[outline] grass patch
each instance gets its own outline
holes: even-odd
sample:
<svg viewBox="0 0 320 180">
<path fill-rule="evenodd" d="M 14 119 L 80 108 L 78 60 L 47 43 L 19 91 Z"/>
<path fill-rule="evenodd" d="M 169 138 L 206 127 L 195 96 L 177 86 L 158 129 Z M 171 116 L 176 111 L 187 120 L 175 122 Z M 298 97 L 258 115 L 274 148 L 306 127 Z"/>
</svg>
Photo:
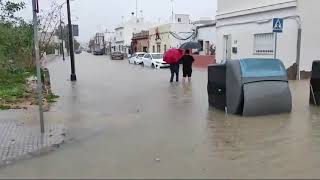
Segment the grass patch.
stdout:
<svg viewBox="0 0 320 180">
<path fill-rule="evenodd" d="M 56 101 L 59 97 L 60 96 L 53 94 L 49 94 L 51 95 L 48 95 L 45 97 L 47 101 L 47 102 L 51 103 L 58 102 Z"/>
<path fill-rule="evenodd" d="M 26 90 L 26 78 L 32 75 L 32 73 L 30 72 L 22 72 L 18 73 L 0 73 L 0 99 L 1 99 L 7 102 L 15 101 L 17 99 L 22 98 L 25 96 Z"/>
<path fill-rule="evenodd" d="M 30 92 L 30 87 L 27 87 L 27 78 L 32 76 L 35 75 L 35 71 L 24 71 L 26 72 L 12 73 L 6 73 L 0 72 L 0 110 L 6 110 L 11 108 L 13 107 L 8 106 L 8 104 L 13 105 L 25 102 L 29 102 L 33 103 L 36 102 L 36 92 Z M 58 96 L 52 93 L 48 94 L 44 93 L 44 99 L 49 103 L 53 103 L 57 101 Z"/>
<path fill-rule="evenodd" d="M 11 107 L 10 106 L 2 105 L 0 103 L 0 110 L 9 110 Z"/>
</svg>

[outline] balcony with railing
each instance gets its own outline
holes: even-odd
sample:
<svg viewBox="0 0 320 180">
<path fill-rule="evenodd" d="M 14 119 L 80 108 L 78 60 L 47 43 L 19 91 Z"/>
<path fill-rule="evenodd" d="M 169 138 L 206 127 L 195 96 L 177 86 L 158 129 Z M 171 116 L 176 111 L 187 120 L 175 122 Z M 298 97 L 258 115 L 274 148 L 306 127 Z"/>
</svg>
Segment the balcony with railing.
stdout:
<svg viewBox="0 0 320 180">
<path fill-rule="evenodd" d="M 148 39 L 149 37 L 149 31 L 142 31 L 138 33 L 133 33 L 133 39 L 132 37 L 133 40 L 144 39 Z"/>
</svg>

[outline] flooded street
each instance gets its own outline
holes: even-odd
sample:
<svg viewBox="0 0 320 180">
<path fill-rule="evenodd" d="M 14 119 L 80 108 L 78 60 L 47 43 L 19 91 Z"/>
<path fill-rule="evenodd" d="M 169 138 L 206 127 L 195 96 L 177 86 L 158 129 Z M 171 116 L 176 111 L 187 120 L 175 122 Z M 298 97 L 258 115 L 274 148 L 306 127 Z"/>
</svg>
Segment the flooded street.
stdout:
<svg viewBox="0 0 320 180">
<path fill-rule="evenodd" d="M 320 109 L 315 107 L 309 107 L 309 90 L 307 81 L 291 82 L 291 89 L 294 103 L 292 114 L 247 118 L 225 114 L 208 106 L 207 89 L 207 71 L 199 69 L 194 70 L 193 84 L 169 83 L 169 69 L 156 70 L 128 64 L 127 61 L 112 61 L 106 56 L 95 56 L 84 53 L 76 57 L 76 67 L 78 82 L 73 84 L 68 80 L 70 69 L 69 63 L 58 59 L 48 64 L 51 74 L 53 91 L 60 96 L 58 102 L 53 105 L 50 112 L 45 113 L 46 122 L 61 122 L 69 129 L 69 133 L 73 140 L 54 152 L 35 158 L 18 162 L 12 165 L 0 169 L 0 178 L 290 178 L 320 178 Z M 38 114 L 36 110 L 16 112 L 0 112 L 1 117 L 24 119 L 36 119 Z"/>
</svg>

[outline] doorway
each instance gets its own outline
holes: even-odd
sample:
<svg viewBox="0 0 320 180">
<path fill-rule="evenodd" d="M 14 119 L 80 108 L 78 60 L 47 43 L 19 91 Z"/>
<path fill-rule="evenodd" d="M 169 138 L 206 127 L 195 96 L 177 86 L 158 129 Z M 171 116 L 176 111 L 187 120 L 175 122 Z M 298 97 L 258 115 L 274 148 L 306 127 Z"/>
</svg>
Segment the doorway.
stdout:
<svg viewBox="0 0 320 180">
<path fill-rule="evenodd" d="M 231 53 L 232 39 L 231 35 L 224 35 L 224 44 L 223 59 L 226 60 L 230 60 L 231 58 Z"/>
<path fill-rule="evenodd" d="M 208 55 L 210 54 L 210 43 L 211 42 L 207 41 L 205 43 L 205 54 Z"/>
</svg>

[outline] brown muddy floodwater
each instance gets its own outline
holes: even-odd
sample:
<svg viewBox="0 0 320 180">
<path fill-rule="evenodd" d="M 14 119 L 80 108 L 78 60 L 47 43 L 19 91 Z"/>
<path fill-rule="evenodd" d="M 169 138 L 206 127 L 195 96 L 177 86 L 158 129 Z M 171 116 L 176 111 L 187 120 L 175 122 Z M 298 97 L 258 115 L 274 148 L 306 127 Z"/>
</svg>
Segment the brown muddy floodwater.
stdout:
<svg viewBox="0 0 320 180">
<path fill-rule="evenodd" d="M 19 162 L 7 167 L 0 169 L 0 178 L 7 178 L 320 178 L 320 108 L 310 107 L 308 103 L 309 90 L 307 81 L 290 82 L 293 98 L 293 112 L 289 114 L 247 118 L 225 114 L 208 106 L 206 87 L 207 83 L 207 72 L 203 70 L 195 70 L 192 84 L 188 85 L 178 84 L 169 84 L 169 70 L 155 70 L 127 64 L 127 61 L 111 61 L 105 56 L 93 56 L 89 54 L 77 55 L 77 70 L 79 82 L 72 85 L 67 79 L 69 75 L 69 63 L 58 60 L 49 64 L 54 92 L 60 95 L 60 99 L 45 116 L 47 121 L 63 123 L 69 130 L 74 141 L 65 145 L 60 149 L 47 155 Z M 37 112 L 1 112 L 0 116 L 9 119 L 36 119 Z"/>
</svg>

